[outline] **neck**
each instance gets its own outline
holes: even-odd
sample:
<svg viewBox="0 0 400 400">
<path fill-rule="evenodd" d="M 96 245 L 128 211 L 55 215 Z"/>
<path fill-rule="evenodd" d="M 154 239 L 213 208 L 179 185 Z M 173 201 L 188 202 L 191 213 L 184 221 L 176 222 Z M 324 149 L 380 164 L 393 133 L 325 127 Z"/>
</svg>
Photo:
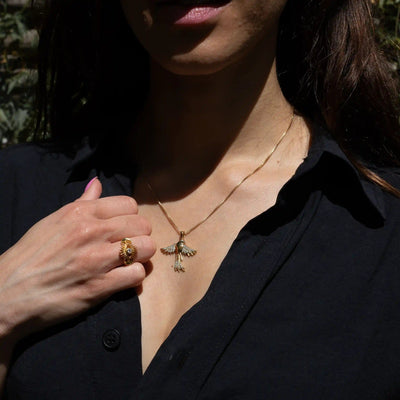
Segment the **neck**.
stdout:
<svg viewBox="0 0 400 400">
<path fill-rule="evenodd" d="M 172 180 L 189 178 L 197 183 L 204 179 L 220 164 L 239 160 L 252 162 L 263 159 L 285 130 L 290 120 L 292 109 L 282 94 L 277 77 L 274 56 L 269 56 L 268 52 L 254 51 L 258 58 L 247 57 L 245 63 L 238 63 L 212 75 L 200 76 L 185 76 L 172 74 L 153 63 L 151 70 L 151 86 L 148 99 L 136 127 L 136 156 L 143 169 L 158 189 L 162 193 L 162 182 L 169 182 L 169 188 Z"/>
</svg>

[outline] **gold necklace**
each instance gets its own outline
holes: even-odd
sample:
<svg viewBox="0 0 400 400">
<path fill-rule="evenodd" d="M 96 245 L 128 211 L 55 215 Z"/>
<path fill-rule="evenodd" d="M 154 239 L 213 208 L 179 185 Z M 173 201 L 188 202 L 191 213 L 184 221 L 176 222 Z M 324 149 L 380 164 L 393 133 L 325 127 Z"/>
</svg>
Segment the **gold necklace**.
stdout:
<svg viewBox="0 0 400 400">
<path fill-rule="evenodd" d="M 147 184 L 150 190 L 166 218 L 179 236 L 178 242 L 162 248 L 159 250 L 166 255 L 175 255 L 175 261 L 173 267 L 175 272 L 185 272 L 185 269 L 183 265 L 183 256 L 191 257 L 195 255 L 197 251 L 187 246 L 185 242 L 185 236 L 187 236 L 205 222 L 222 207 L 238 188 L 249 178 L 259 171 L 268 161 L 274 153 L 292 126 L 295 114 L 293 112 L 288 126 L 279 139 L 273 148 L 263 161 L 251 172 L 242 179 L 214 209 L 206 217 L 189 229 L 185 231 L 179 229 L 177 225 L 167 211 L 165 207 L 159 199 L 156 193 L 148 181 Z"/>
</svg>

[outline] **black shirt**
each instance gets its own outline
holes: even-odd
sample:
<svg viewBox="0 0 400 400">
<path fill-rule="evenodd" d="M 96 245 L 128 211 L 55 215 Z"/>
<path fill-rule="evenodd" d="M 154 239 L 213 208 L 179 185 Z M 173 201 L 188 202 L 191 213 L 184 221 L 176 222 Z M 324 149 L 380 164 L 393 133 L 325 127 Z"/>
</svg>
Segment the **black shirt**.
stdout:
<svg viewBox="0 0 400 400">
<path fill-rule="evenodd" d="M 30 337 L 20 343 L 15 353 L 7 381 L 5 399 L 10 400 L 52 400 L 249 399 L 365 400 L 400 399 L 400 201 L 361 177 L 333 140 L 320 129 L 315 129 L 312 147 L 308 156 L 295 175 L 280 191 L 276 205 L 247 223 L 236 238 L 203 299 L 185 314 L 163 344 L 143 376 L 141 372 L 141 336 L 140 305 L 134 290 L 119 293 L 97 308 L 77 318 Z M 17 241 L 25 231 L 37 221 L 80 196 L 89 179 L 97 174 L 103 183 L 104 195 L 130 194 L 135 172 L 107 160 L 103 150 L 85 145 L 74 158 L 52 150 L 27 144 L 0 152 L 0 244 L 2 252 Z M 396 171 L 386 169 L 378 172 L 396 186 L 400 187 L 400 178 Z"/>
</svg>

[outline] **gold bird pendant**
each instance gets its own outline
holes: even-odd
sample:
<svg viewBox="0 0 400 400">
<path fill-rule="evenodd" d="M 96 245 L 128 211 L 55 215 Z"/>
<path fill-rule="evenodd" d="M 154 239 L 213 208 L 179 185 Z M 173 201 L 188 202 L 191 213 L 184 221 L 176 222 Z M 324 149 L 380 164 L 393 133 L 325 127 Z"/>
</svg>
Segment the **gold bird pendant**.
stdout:
<svg viewBox="0 0 400 400">
<path fill-rule="evenodd" d="M 185 242 L 184 238 L 185 236 L 185 232 L 181 230 L 179 241 L 166 247 L 160 249 L 162 254 L 169 255 L 175 255 L 175 261 L 173 267 L 175 272 L 185 272 L 185 269 L 183 265 L 183 256 L 191 257 L 195 255 L 197 251 L 188 247 Z"/>
</svg>

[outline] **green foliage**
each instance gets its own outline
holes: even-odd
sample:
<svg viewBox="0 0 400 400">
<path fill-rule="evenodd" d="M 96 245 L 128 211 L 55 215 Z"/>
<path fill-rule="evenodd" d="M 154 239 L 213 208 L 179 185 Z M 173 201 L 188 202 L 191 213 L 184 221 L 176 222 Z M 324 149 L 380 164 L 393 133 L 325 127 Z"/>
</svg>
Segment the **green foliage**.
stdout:
<svg viewBox="0 0 400 400">
<path fill-rule="evenodd" d="M 372 2 L 376 5 L 375 21 L 377 28 L 377 36 L 383 48 L 393 63 L 393 68 L 399 71 L 400 65 L 400 0 L 376 0 Z"/>
<path fill-rule="evenodd" d="M 32 9 L 28 6 L 15 1 L 7 1 L 0 2 L 0 130 L 0 145 L 4 145 L 29 140 L 34 129 L 34 96 L 37 73 L 35 67 L 35 54 L 38 41 L 38 33 L 33 27 L 34 22 Z"/>
<path fill-rule="evenodd" d="M 35 67 L 35 53 L 38 41 L 38 35 L 35 28 L 38 19 L 37 10 L 30 6 L 30 0 L 0 0 L 0 147 L 10 144 L 29 140 L 34 130 L 35 118 L 35 108 L 34 97 L 37 74 Z M 393 69 L 400 71 L 400 0 L 371 0 L 375 7 L 375 20 L 378 38 L 393 64 Z"/>
</svg>

